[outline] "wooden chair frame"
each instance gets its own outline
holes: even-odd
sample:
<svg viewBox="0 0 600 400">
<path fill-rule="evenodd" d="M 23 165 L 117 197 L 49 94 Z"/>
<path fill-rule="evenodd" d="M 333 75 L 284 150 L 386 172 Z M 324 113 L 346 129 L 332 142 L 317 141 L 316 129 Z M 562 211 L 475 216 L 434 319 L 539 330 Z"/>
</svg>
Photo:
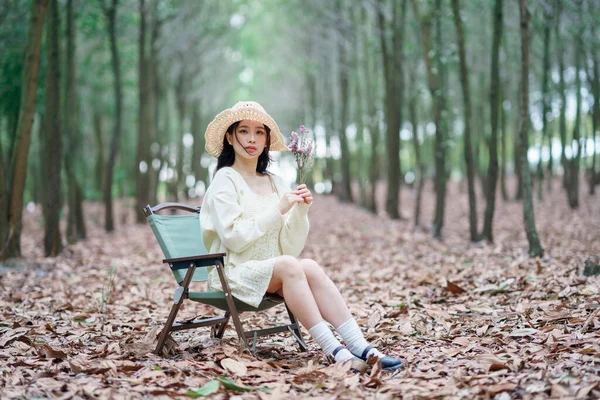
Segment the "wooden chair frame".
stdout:
<svg viewBox="0 0 600 400">
<path fill-rule="evenodd" d="M 237 334 L 245 346 L 256 356 L 256 345 L 258 337 L 284 332 L 290 332 L 296 340 L 301 351 L 307 351 L 307 347 L 302 337 L 299 324 L 293 314 L 280 296 L 268 294 L 264 297 L 285 304 L 291 324 L 269 328 L 249 331 L 245 331 L 239 316 L 241 314 L 236 307 L 224 270 L 224 259 L 225 253 L 219 253 L 176 258 L 164 259 L 162 263 L 167 263 L 172 270 L 181 269 L 187 269 L 186 275 L 180 285 L 176 288 L 173 304 L 165 325 L 160 334 L 154 353 L 160 355 L 167 339 L 171 332 L 202 327 L 211 326 L 211 333 L 213 337 L 222 339 L 227 325 L 230 319 L 232 320 Z M 227 310 L 223 316 L 199 319 L 190 322 L 176 323 L 175 319 L 184 300 L 189 298 L 189 286 L 197 268 L 204 268 L 215 265 L 221 283 L 227 306 Z M 191 207 L 181 203 L 163 203 L 154 207 L 146 206 L 143 211 L 146 217 L 163 210 L 181 210 L 194 213 L 200 213 L 200 207 Z M 250 348 L 249 339 L 253 340 Z"/>
</svg>

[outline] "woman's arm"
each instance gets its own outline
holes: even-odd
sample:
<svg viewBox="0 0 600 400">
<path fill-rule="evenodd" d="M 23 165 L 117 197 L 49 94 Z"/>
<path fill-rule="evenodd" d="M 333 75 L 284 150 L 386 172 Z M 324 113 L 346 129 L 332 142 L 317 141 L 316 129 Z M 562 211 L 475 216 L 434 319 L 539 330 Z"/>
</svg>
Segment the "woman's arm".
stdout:
<svg viewBox="0 0 600 400">
<path fill-rule="evenodd" d="M 283 254 L 298 257 L 303 249 L 307 239 L 309 230 L 308 209 L 311 206 L 307 204 L 296 204 L 289 213 L 289 217 L 285 221 L 280 233 L 280 245 Z"/>
</svg>

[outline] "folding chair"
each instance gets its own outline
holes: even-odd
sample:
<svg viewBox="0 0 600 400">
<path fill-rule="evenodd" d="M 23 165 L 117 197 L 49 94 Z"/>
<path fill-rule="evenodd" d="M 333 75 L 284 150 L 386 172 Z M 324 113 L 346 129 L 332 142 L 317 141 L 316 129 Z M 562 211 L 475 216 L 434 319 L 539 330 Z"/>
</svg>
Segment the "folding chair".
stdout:
<svg viewBox="0 0 600 400">
<path fill-rule="evenodd" d="M 168 264 L 178 285 L 174 293 L 174 302 L 166 323 L 160 335 L 154 353 L 160 355 L 170 332 L 207 326 L 211 326 L 211 336 L 221 339 L 231 317 L 238 336 L 247 348 L 250 348 L 248 339 L 253 338 L 251 350 L 256 355 L 256 343 L 258 337 L 283 332 L 290 332 L 297 341 L 301 351 L 307 350 L 300 331 L 299 325 L 291 311 L 286 307 L 291 323 L 286 325 L 251 331 L 244 331 L 239 315 L 243 312 L 255 312 L 265 310 L 285 302 L 283 298 L 277 295 L 267 294 L 257 308 L 253 307 L 233 297 L 224 273 L 224 253 L 209 255 L 202 241 L 199 219 L 200 207 L 192 207 L 179 203 L 163 203 L 154 207 L 146 206 L 143 211 L 165 256 L 163 262 Z M 188 322 L 174 323 L 182 302 L 187 299 L 209 305 L 225 311 L 224 316 L 208 318 Z M 223 291 L 189 291 L 190 282 L 203 282 L 208 280 L 207 266 L 216 266 Z M 157 213 L 164 210 L 181 210 L 191 213 L 186 215 L 161 215 Z"/>
</svg>

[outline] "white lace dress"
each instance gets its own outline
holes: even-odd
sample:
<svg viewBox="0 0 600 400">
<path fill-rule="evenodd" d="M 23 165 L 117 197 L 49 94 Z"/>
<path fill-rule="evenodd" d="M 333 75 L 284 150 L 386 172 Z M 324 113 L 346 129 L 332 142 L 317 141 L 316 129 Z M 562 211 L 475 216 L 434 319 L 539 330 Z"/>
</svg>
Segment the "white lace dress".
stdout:
<svg viewBox="0 0 600 400">
<path fill-rule="evenodd" d="M 202 238 L 209 253 L 226 253 L 225 262 L 225 274 L 234 297 L 255 307 L 261 302 L 269 284 L 277 257 L 284 255 L 298 256 L 304 246 L 309 228 L 307 215 L 308 205 L 296 205 L 283 217 L 276 208 L 282 195 L 289 190 L 280 178 L 273 176 L 274 194 L 262 196 L 252 192 L 240 174 L 232 168 L 226 167 L 218 171 L 205 195 L 200 215 Z M 222 290 L 217 271 L 210 267 L 208 284 L 211 290 Z"/>
</svg>

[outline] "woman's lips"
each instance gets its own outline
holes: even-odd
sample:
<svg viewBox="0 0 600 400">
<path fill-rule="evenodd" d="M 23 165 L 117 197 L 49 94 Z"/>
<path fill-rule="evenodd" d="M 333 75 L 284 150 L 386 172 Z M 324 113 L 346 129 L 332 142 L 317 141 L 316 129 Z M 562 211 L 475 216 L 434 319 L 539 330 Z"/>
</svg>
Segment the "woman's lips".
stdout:
<svg viewBox="0 0 600 400">
<path fill-rule="evenodd" d="M 257 149 L 257 148 L 253 146 L 250 146 L 246 147 L 246 150 L 251 151 L 256 151 Z"/>
</svg>

